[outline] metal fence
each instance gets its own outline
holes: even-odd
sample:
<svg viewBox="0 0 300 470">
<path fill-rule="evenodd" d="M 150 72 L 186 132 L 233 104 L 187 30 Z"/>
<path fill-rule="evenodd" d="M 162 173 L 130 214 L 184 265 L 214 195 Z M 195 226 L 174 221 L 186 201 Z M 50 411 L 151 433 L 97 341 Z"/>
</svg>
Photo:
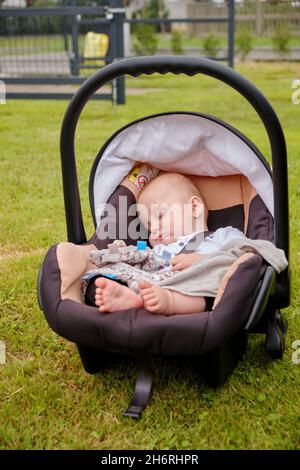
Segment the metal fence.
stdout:
<svg viewBox="0 0 300 470">
<path fill-rule="evenodd" d="M 227 61 L 230 67 L 234 67 L 234 41 L 235 19 L 235 0 L 227 0 L 227 1 L 221 14 L 207 14 L 204 12 L 197 14 L 197 12 L 191 12 L 191 14 L 185 15 L 182 17 L 171 18 L 167 17 L 163 18 L 136 18 L 126 19 L 125 22 L 131 25 L 140 24 L 162 25 L 166 29 L 169 25 L 170 29 L 175 27 L 186 26 L 190 29 L 201 28 L 201 29 L 206 28 L 211 25 L 215 28 L 219 25 L 224 25 L 228 39 L 227 44 L 227 55 L 210 57 L 211 59 L 219 61 Z M 181 14 L 185 13 L 181 7 Z"/>
<path fill-rule="evenodd" d="M 11 1 L 5 0 L 0 10 L 0 79 L 9 84 L 61 85 L 82 83 L 87 76 L 105 64 L 109 63 L 123 56 L 123 19 L 124 11 L 121 0 L 108 0 L 106 5 L 98 4 L 94 1 L 73 0 L 43 1 L 36 1 L 27 5 L 25 0 L 13 0 L 18 1 L 13 8 Z M 97 56 L 86 58 L 83 53 L 86 33 L 91 30 L 108 35 L 109 45 L 107 53 L 102 57 Z M 121 77 L 111 84 L 111 90 L 107 93 L 98 93 L 93 96 L 97 99 L 114 99 L 119 103 L 124 103 L 125 98 L 124 87 L 124 79 Z M 72 96 L 72 92 L 36 92 L 11 92 L 7 94 L 7 98 L 26 98 L 30 97 L 47 98 L 68 98 Z"/>
<path fill-rule="evenodd" d="M 236 1 L 235 8 L 236 13 L 235 18 L 237 31 L 241 28 L 245 29 L 256 35 L 272 35 L 279 25 L 284 24 L 291 34 L 296 36 L 300 35 L 300 0 L 278 0 L 274 1 L 260 0 L 244 0 L 242 1 Z M 184 17 L 195 17 L 226 16 L 227 7 L 225 2 L 202 1 L 188 0 L 165 0 L 166 7 L 169 11 L 169 18 Z M 189 35 L 197 35 L 201 36 L 210 33 L 221 35 L 227 35 L 226 24 L 221 23 L 217 24 L 208 23 L 206 24 L 185 24 L 181 26 L 181 31 Z"/>
<path fill-rule="evenodd" d="M 49 0 L 3 0 L 0 10 L 0 79 L 11 85 L 35 85 L 35 91 L 8 91 L 7 98 L 71 98 L 73 91 L 58 92 L 59 85 L 72 85 L 82 83 L 89 75 L 100 67 L 124 56 L 124 23 L 132 26 L 139 23 L 162 25 L 167 28 L 185 24 L 190 26 L 225 25 L 228 37 L 228 49 L 224 56 L 211 58 L 228 62 L 229 66 L 234 67 L 234 0 L 228 0 L 223 14 L 219 15 L 166 18 L 137 18 L 126 19 L 122 0 Z M 86 57 L 83 53 L 87 32 L 107 34 L 109 38 L 109 48 L 105 56 Z M 94 94 L 95 99 L 111 99 L 119 103 L 125 103 L 125 78 L 121 77 L 112 82 L 110 92 Z M 41 90 L 46 83 L 52 85 L 52 92 Z M 58 87 L 53 92 L 53 86 Z"/>
<path fill-rule="evenodd" d="M 237 27 L 244 26 L 250 31 L 257 35 L 272 35 L 277 28 L 284 24 L 291 34 L 296 36 L 300 36 L 300 2 L 296 0 L 288 0 L 268 1 L 248 0 L 241 5 L 237 5 Z"/>
</svg>

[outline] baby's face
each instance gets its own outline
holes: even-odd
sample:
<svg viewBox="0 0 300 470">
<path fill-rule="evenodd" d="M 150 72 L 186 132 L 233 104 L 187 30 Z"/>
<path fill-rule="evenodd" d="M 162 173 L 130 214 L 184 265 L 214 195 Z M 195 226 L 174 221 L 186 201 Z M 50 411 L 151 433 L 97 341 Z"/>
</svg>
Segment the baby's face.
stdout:
<svg viewBox="0 0 300 470">
<path fill-rule="evenodd" d="M 152 204 L 152 207 L 148 207 L 145 204 L 143 208 L 139 207 L 139 212 L 140 218 L 144 226 L 148 229 L 149 237 L 149 242 L 152 247 L 159 243 L 169 244 L 175 241 L 182 234 L 181 231 L 176 230 L 175 216 L 174 211 L 166 204 L 162 203 L 160 204 Z"/>
<path fill-rule="evenodd" d="M 144 226 L 148 228 L 149 236 L 149 242 L 152 247 L 160 243 L 167 245 L 176 241 L 179 236 L 193 232 L 193 225 L 192 204 L 184 199 L 176 188 L 163 188 L 159 190 L 156 188 L 155 194 L 149 191 L 140 196 L 137 206 L 140 219 Z"/>
</svg>

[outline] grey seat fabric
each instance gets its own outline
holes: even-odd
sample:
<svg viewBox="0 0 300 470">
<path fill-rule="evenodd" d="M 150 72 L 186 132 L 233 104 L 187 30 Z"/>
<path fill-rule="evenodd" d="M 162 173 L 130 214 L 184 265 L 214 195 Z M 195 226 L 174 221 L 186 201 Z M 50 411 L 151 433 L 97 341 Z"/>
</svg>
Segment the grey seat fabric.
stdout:
<svg viewBox="0 0 300 470">
<path fill-rule="evenodd" d="M 67 299 L 62 300 L 60 294 L 61 280 L 56 251 L 57 244 L 48 249 L 42 268 L 42 275 L 40 291 L 45 316 L 51 328 L 59 334 L 69 340 L 87 347 L 114 352 L 145 353 L 168 355 L 199 355 L 212 350 L 221 342 L 232 335 L 245 325 L 253 302 L 253 294 L 264 267 L 261 257 L 255 255 L 246 262 L 241 264 L 231 278 L 220 302 L 213 312 L 204 312 L 185 315 L 175 315 L 167 317 L 163 315 L 152 314 L 144 309 L 130 309 L 110 314 L 100 312 L 96 307 L 86 305 Z M 257 195 L 251 203 L 249 210 L 249 220 L 248 231 L 254 239 L 259 237 L 268 239 L 272 238 L 272 217 Z M 120 194 L 128 196 L 129 202 L 134 202 L 134 198 L 131 192 L 123 187 L 119 187 L 108 201 L 118 207 L 118 198 Z M 98 239 L 96 233 L 87 243 L 94 244 L 99 248 L 104 248 L 111 240 L 102 241 Z M 215 226 L 218 216 L 221 224 L 224 214 L 213 214 Z M 234 207 L 231 223 L 239 212 Z M 137 242 L 127 239 L 126 244 Z"/>
</svg>

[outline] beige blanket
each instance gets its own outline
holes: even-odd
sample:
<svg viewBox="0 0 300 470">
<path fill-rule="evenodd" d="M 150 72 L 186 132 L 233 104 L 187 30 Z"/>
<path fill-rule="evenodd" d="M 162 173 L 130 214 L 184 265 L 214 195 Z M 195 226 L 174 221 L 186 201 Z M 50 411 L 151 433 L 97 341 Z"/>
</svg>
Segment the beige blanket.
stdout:
<svg viewBox="0 0 300 470">
<path fill-rule="evenodd" d="M 189 268 L 175 274 L 174 276 L 157 283 L 161 287 L 188 295 L 193 296 L 202 296 L 215 297 L 217 293 L 218 288 L 223 277 L 233 263 L 240 257 L 248 252 L 256 253 L 263 257 L 278 273 L 282 271 L 287 267 L 288 263 L 283 250 L 279 249 L 271 242 L 264 240 L 254 240 L 246 238 L 232 240 L 222 247 L 222 249 L 204 256 L 199 259 Z"/>
</svg>

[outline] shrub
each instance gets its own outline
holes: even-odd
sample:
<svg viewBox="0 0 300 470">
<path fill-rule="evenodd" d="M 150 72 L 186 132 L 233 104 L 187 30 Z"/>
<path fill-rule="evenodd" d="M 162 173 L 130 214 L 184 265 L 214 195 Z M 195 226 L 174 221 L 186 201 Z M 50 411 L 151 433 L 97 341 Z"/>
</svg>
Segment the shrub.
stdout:
<svg viewBox="0 0 300 470">
<path fill-rule="evenodd" d="M 169 14 L 169 10 L 165 7 L 164 0 L 148 0 L 147 6 L 146 7 L 147 13 L 147 17 L 152 18 L 168 18 Z M 170 25 L 169 25 L 165 23 L 160 23 L 155 26 L 156 32 L 166 32 L 166 30 L 170 28 Z"/>
<path fill-rule="evenodd" d="M 154 55 L 157 49 L 157 45 L 158 41 L 155 34 L 155 26 L 148 24 L 137 24 L 135 30 L 135 38 L 133 43 L 133 47 L 137 55 Z"/>
<path fill-rule="evenodd" d="M 212 33 L 205 37 L 205 38 L 203 42 L 203 47 L 206 53 L 209 57 L 216 57 L 218 53 L 219 49 L 220 51 L 221 42 L 220 38 Z"/>
<path fill-rule="evenodd" d="M 272 39 L 273 45 L 273 49 L 277 52 L 284 54 L 289 52 L 290 48 L 289 44 L 291 36 L 290 35 L 290 31 L 287 25 L 283 23 L 279 23 L 276 27 Z"/>
<path fill-rule="evenodd" d="M 176 54 L 183 54 L 182 39 L 182 35 L 181 33 L 177 31 L 173 31 L 172 33 L 171 40 L 171 48 L 173 53 Z"/>
<path fill-rule="evenodd" d="M 236 41 L 235 39 L 236 49 L 237 53 L 241 55 L 241 60 L 244 61 L 246 57 L 253 48 L 253 38 L 251 34 L 247 31 L 243 30 L 240 30 L 236 35 Z"/>
</svg>

